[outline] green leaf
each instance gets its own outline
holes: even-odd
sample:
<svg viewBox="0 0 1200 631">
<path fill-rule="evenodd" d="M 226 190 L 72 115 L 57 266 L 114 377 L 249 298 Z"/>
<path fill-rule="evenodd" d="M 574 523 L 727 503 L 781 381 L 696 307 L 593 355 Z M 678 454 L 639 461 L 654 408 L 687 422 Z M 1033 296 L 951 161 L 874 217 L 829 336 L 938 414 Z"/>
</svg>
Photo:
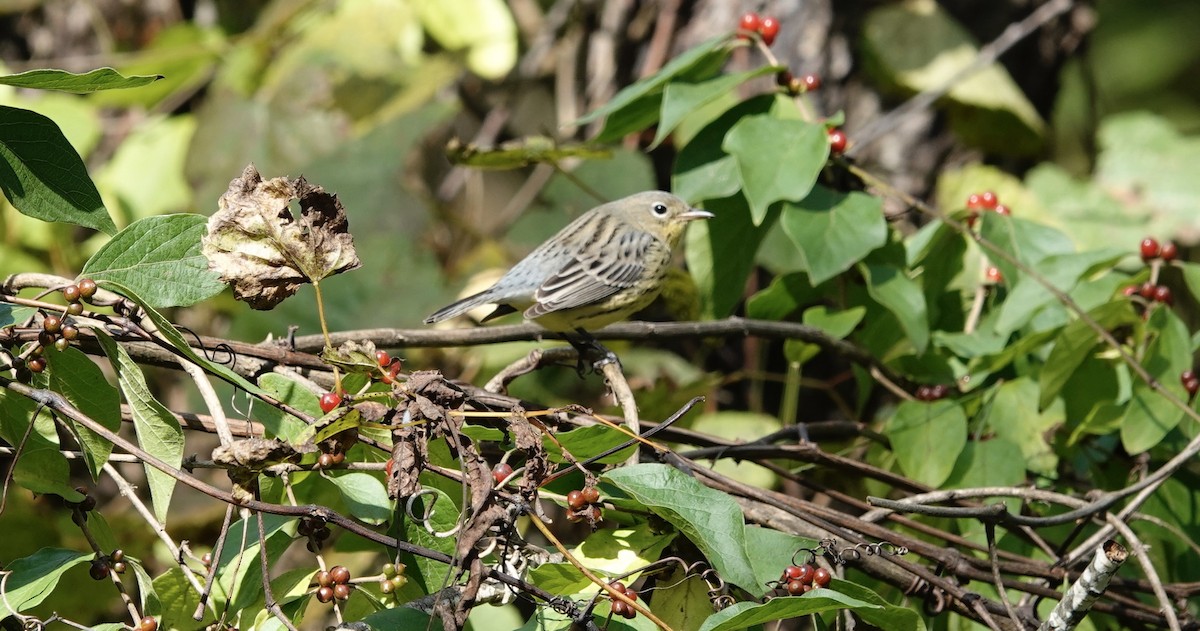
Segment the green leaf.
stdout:
<svg viewBox="0 0 1200 631">
<path fill-rule="evenodd" d="M 106 67 L 79 74 L 53 69 L 39 69 L 17 74 L 0 76 L 0 84 L 32 89 L 53 90 L 82 94 L 105 90 L 134 88 L 144 86 L 163 78 L 161 75 L 125 77 L 115 70 Z"/>
<path fill-rule="evenodd" d="M 658 584 L 666 587 L 655 591 L 653 611 L 670 629 L 698 629 L 713 612 L 712 604 L 708 595 L 709 587 L 698 575 L 685 573 L 681 568 L 676 567 L 669 573 L 658 579 Z"/>
<path fill-rule="evenodd" d="M 1111 248 L 1079 253 L 1057 254 L 1047 256 L 1036 263 L 1035 268 L 1040 275 L 1053 286 L 1064 292 L 1069 292 L 1094 269 L 1110 269 L 1117 261 L 1126 256 L 1127 252 Z M 1056 304 L 1056 299 L 1043 284 L 1028 276 L 1021 275 L 1004 277 L 1016 280 L 995 321 L 995 326 L 1001 334 L 1010 333 L 1027 324 L 1037 311 L 1048 305 Z M 989 212 L 984 219 L 985 224 L 994 216 L 1001 220 L 1007 219 Z"/>
<path fill-rule="evenodd" d="M 754 437 L 768 435 L 781 429 L 781 422 L 773 416 L 759 412 L 735 410 L 724 410 L 713 412 L 706 412 L 698 416 L 691 422 L 690 429 L 701 433 L 735 441 L 745 440 L 749 435 Z M 778 476 L 772 471 L 754 462 L 729 459 L 718 459 L 712 466 L 715 471 L 746 484 L 762 488 L 774 488 L 778 481 Z"/>
<path fill-rule="evenodd" d="M 0 618 L 8 617 L 35 607 L 44 601 L 54 590 L 63 574 L 74 567 L 88 561 L 92 557 L 92 553 L 58 548 L 42 548 L 30 556 L 15 560 L 4 568 L 8 575 L 5 584 L 5 597 L 0 600 Z"/>
<path fill-rule="evenodd" d="M 200 621 L 193 620 L 192 616 L 199 602 L 199 596 L 178 567 L 173 566 L 153 580 L 153 586 L 161 601 L 163 608 L 158 612 L 161 616 L 160 627 L 165 629 L 188 628 L 193 625 L 200 626 L 213 620 L 212 609 L 205 608 L 205 617 Z"/>
<path fill-rule="evenodd" d="M 365 617 L 360 621 L 369 625 L 373 629 L 381 630 L 406 629 L 426 629 L 435 623 L 428 614 L 407 606 L 400 606 L 375 612 Z"/>
<path fill-rule="evenodd" d="M 49 415 L 42 413 L 35 416 L 35 405 L 33 401 L 10 390 L 0 388 L 0 437 L 10 445 L 17 446 L 24 443 L 12 474 L 14 482 L 35 493 L 58 495 L 70 501 L 82 501 L 82 495 L 73 489 L 69 465 L 58 446 L 55 423 Z"/>
<path fill-rule="evenodd" d="M 413 503 L 412 515 L 430 515 L 428 522 L 431 528 L 439 532 L 449 532 L 457 525 L 459 513 L 452 499 L 443 491 L 435 488 L 419 496 Z M 448 575 L 449 568 L 444 564 L 418 555 L 401 555 L 408 567 L 406 574 L 424 588 L 428 594 L 438 589 L 443 585 Z M 402 523 L 402 538 L 411 543 L 453 555 L 455 551 L 453 537 L 436 537 L 428 531 L 422 523 L 405 517 L 402 521 L 397 515 L 397 521 Z"/>
<path fill-rule="evenodd" d="M 43 115 L 24 109 L 0 106 L 0 164 L 7 167 L 0 170 L 0 189 L 15 208 L 23 214 L 45 221 L 58 221 L 71 223 L 112 234 L 116 229 L 82 160 L 55 123 Z"/>
<path fill-rule="evenodd" d="M 970 143 L 988 150 L 1009 155 L 1027 155 L 1040 149 L 1045 126 L 1036 109 L 1002 65 L 993 63 L 960 79 L 957 75 L 976 61 L 979 49 L 969 32 L 933 0 L 919 0 L 885 5 L 872 11 L 865 21 L 862 34 L 869 67 L 883 75 L 886 81 L 908 92 L 914 92 L 949 87 L 945 97 L 939 101 L 947 111 L 957 133 Z"/>
<path fill-rule="evenodd" d="M 638 81 L 621 90 L 608 103 L 573 122 L 572 126 L 581 125 L 625 110 L 640 101 L 639 107 L 643 106 L 647 97 L 654 97 L 654 108 L 656 117 L 661 94 L 667 83 L 678 78 L 689 78 L 696 82 L 710 77 L 723 65 L 729 54 L 729 49 L 726 44 L 729 39 L 723 35 L 708 40 L 674 58 L 655 74 Z M 630 129 L 624 133 L 612 128 L 612 121 L 606 121 L 605 128 L 600 136 L 604 138 L 619 138 L 626 133 L 642 128 Z"/>
<path fill-rule="evenodd" d="M 862 320 L 866 312 L 866 308 L 862 306 L 853 307 L 842 311 L 831 311 L 825 304 L 806 309 L 802 317 L 802 323 L 820 329 L 835 339 L 843 339 L 851 333 Z"/>
<path fill-rule="evenodd" d="M 1063 386 L 1099 341 L 1099 335 L 1084 320 L 1076 320 L 1066 326 L 1058 336 L 1039 375 L 1039 385 L 1041 393 L 1039 399 L 1039 408 L 1044 409 L 1057 397 Z M 1129 300 L 1115 300 L 1090 311 L 1088 315 L 1103 328 L 1110 329 L 1125 324 L 1136 322 L 1137 317 Z"/>
<path fill-rule="evenodd" d="M 118 344 L 101 327 L 94 327 L 93 331 L 109 360 L 130 409 L 139 446 L 171 467 L 178 469 L 182 464 L 184 445 L 182 430 L 171 411 L 155 399 L 151 393 L 140 368 L 122 347 Z M 155 516 L 161 523 L 165 523 L 176 480 L 168 474 L 147 463 L 145 468 L 153 502 Z"/>
<path fill-rule="evenodd" d="M 839 193 L 818 185 L 798 204 L 783 203 L 779 222 L 783 230 L 799 250 L 811 282 L 817 285 L 848 269 L 872 251 L 885 244 L 887 237 L 887 229 L 882 210 L 882 199 L 861 192 Z"/>
<path fill-rule="evenodd" d="M 907 335 L 916 355 L 923 354 L 928 344 L 930 335 L 925 298 L 919 286 L 905 275 L 904 271 L 894 266 L 885 264 L 858 264 L 867 282 L 867 289 L 869 296 L 894 315 Z"/>
<path fill-rule="evenodd" d="M 664 89 L 660 115 L 655 137 L 648 148 L 652 150 L 668 137 L 675 128 L 690 114 L 727 94 L 743 83 L 757 77 L 781 71 L 782 67 L 766 65 L 742 73 L 722 75 L 712 79 L 695 83 L 675 82 L 668 83 Z"/>
<path fill-rule="evenodd" d="M 1194 301 L 1200 302 L 1200 264 L 1185 262 L 1175 263 L 1182 271 L 1186 285 Z M 0 322 L 0 326 L 2 326 L 3 322 Z"/>
<path fill-rule="evenodd" d="M 762 225 L 766 219 L 769 205 L 778 201 L 798 201 L 804 199 L 812 189 L 828 157 L 829 144 L 824 126 L 799 120 L 781 119 L 768 114 L 744 117 L 732 126 L 721 147 L 735 158 L 742 183 L 742 191 L 748 201 L 754 225 Z"/>
<path fill-rule="evenodd" d="M 465 61 L 471 71 L 489 80 L 499 80 L 511 70 L 517 61 L 517 36 L 515 20 L 506 3 L 501 0 L 427 0 L 411 3 L 429 35 L 445 48 L 454 51 L 465 51 Z"/>
<path fill-rule="evenodd" d="M 583 539 L 573 552 L 574 556 L 586 567 L 613 575 L 626 573 L 643 567 L 660 558 L 664 549 L 676 538 L 675 533 L 657 531 L 644 521 L 632 528 L 608 529 L 600 530 Z M 628 576 L 627 583 L 632 583 L 641 575 L 636 573 Z M 584 591 L 594 592 L 598 587 Z"/>
<path fill-rule="evenodd" d="M 1025 460 L 1019 446 L 1009 440 L 999 437 L 986 440 L 967 441 L 945 483 L 945 488 L 963 488 L 1015 486 L 1025 483 Z"/>
<path fill-rule="evenodd" d="M 379 524 L 385 522 L 392 514 L 392 502 L 389 498 L 383 482 L 374 475 L 364 472 L 350 472 L 339 475 L 330 475 L 325 477 L 339 489 L 350 510 L 350 514 L 370 524 Z"/>
<path fill-rule="evenodd" d="M 738 193 L 742 185 L 735 158 L 724 151 L 721 147 L 722 142 L 730 129 L 744 117 L 768 113 L 774 102 L 773 95 L 760 95 L 739 103 L 707 124 L 679 151 L 672 175 L 672 186 L 674 193 L 690 203 L 697 204 L 706 200 L 730 197 Z"/>
<path fill-rule="evenodd" d="M 1147 329 L 1158 334 L 1147 347 L 1143 363 L 1145 368 L 1158 383 L 1159 387 L 1174 394 L 1176 398 L 1187 401 L 1188 396 L 1179 379 L 1180 372 L 1192 368 L 1189 333 L 1183 322 L 1169 309 L 1156 309 L 1150 314 Z M 1182 420 L 1184 412 L 1139 379 L 1134 384 L 1133 395 L 1121 424 L 1121 443 L 1129 454 L 1137 454 L 1148 450 L 1161 442 Z"/>
<path fill-rule="evenodd" d="M 627 435 L 603 425 L 596 425 L 579 428 L 554 435 L 559 444 L 555 444 L 549 437 L 543 435 L 543 443 L 551 462 L 561 463 L 567 461 L 562 454 L 564 448 L 578 461 L 586 460 L 604 451 L 629 440 Z M 596 462 L 610 464 L 624 461 L 636 446 L 632 446 L 626 449 L 608 456 Z"/>
<path fill-rule="evenodd" d="M 779 580 L 785 558 L 789 564 L 793 558 L 802 563 L 808 559 L 806 554 L 796 554 L 803 548 L 813 549 L 819 544 L 817 540 L 793 535 L 775 530 L 754 525 L 747 525 L 745 531 L 747 553 L 753 566 L 759 583 L 765 585 L 769 582 Z"/>
<path fill-rule="evenodd" d="M 1134 384 L 1133 394 L 1120 425 L 1120 434 L 1122 445 L 1128 454 L 1140 454 L 1159 444 L 1166 435 L 1179 424 L 1183 417 L 1184 412 L 1146 385 L 1140 381 Z"/>
<path fill-rule="evenodd" d="M 881 607 L 826 588 L 819 588 L 800 596 L 774 598 L 763 604 L 745 601 L 737 603 L 713 615 L 706 620 L 700 631 L 730 631 L 749 628 L 773 621 L 790 619 L 808 615 L 845 609 L 857 610 L 866 609 L 877 609 Z"/>
<path fill-rule="evenodd" d="M 1057 472 L 1058 458 L 1047 438 L 1053 436 L 1052 430 L 1066 421 L 1063 405 L 1051 405 L 1042 412 L 1038 406 L 1039 386 L 1026 376 L 1002 384 L 995 392 L 987 411 L 987 426 L 995 433 L 997 438 L 1005 439 L 1018 446 L 1026 468 L 1037 473 L 1053 477 Z"/>
<path fill-rule="evenodd" d="M 706 558 L 725 580 L 739 586 L 755 596 L 765 594 L 765 587 L 759 584 L 746 552 L 744 519 L 742 511 L 729 495 L 704 486 L 694 479 L 667 465 L 653 464 L 642 464 L 618 468 L 605 474 L 604 478 L 647 508 L 673 525 L 704 553 Z"/>
<path fill-rule="evenodd" d="M 928 403 L 909 401 L 902 402 L 888 423 L 884 433 L 888 437 L 901 469 L 908 476 L 929 486 L 937 487 L 947 480 L 967 441 L 967 418 L 962 408 L 955 401 L 941 400 Z"/>
<path fill-rule="evenodd" d="M 145 218 L 123 229 L 99 250 L 84 266 L 81 276 L 99 280 L 117 281 L 134 291 L 149 304 L 157 308 L 192 305 L 220 293 L 225 287 L 216 273 L 209 270 L 207 260 L 200 252 L 200 237 L 204 234 L 207 218 L 193 214 L 175 214 Z"/>
<path fill-rule="evenodd" d="M 746 305 L 747 316 L 758 319 L 782 320 L 802 306 L 820 299 L 821 295 L 808 281 L 807 273 L 800 272 L 775 277 L 769 286 L 750 297 Z"/>
<path fill-rule="evenodd" d="M 922 618 L 914 609 L 894 605 L 875 592 L 858 584 L 847 581 L 838 581 L 834 584 L 838 591 L 848 596 L 881 607 L 877 608 L 861 608 L 855 609 L 855 615 L 873 626 L 890 631 L 925 631 L 926 627 Z"/>
<path fill-rule="evenodd" d="M 700 293 L 702 310 L 708 317 L 719 318 L 727 316 L 741 300 L 747 277 L 753 268 L 756 249 L 778 213 L 774 213 L 758 227 L 751 221 L 745 199 L 740 195 L 730 198 L 707 200 L 704 208 L 714 213 L 715 217 L 703 222 L 693 222 L 686 235 L 687 245 L 685 252 L 689 270 L 695 279 Z"/>
<path fill-rule="evenodd" d="M 69 348 L 64 351 L 55 353 L 49 358 L 47 372 L 49 388 L 61 394 L 84 414 L 115 433 L 119 431 L 121 424 L 120 398 L 116 390 L 108 381 L 98 365 L 82 352 L 75 348 Z M 85 426 L 69 421 L 75 428 L 93 479 L 97 479 L 101 468 L 107 461 L 112 450 L 112 443 L 96 434 Z"/>
<path fill-rule="evenodd" d="M 260 378 L 260 385 L 268 395 L 298 410 L 309 413 L 314 417 L 320 417 L 322 413 L 319 407 L 318 398 L 303 384 L 289 376 L 276 373 L 267 373 Z M 306 430 L 308 426 L 304 421 L 273 406 L 267 406 L 256 410 L 255 418 L 265 427 L 268 437 L 277 437 L 293 444 L 301 444 L 299 438 Z"/>
<path fill-rule="evenodd" d="M 272 567 L 293 542 L 294 531 L 284 529 L 296 520 L 290 517 L 264 514 L 250 514 L 248 519 L 241 519 L 232 524 L 227 533 L 225 546 L 218 561 L 219 565 L 218 575 L 219 589 L 228 595 L 228 607 L 235 611 L 246 608 L 262 598 L 263 592 L 262 568 L 260 561 L 260 543 L 257 520 L 260 515 L 263 520 L 263 531 L 267 540 L 267 551 L 268 567 Z"/>
</svg>

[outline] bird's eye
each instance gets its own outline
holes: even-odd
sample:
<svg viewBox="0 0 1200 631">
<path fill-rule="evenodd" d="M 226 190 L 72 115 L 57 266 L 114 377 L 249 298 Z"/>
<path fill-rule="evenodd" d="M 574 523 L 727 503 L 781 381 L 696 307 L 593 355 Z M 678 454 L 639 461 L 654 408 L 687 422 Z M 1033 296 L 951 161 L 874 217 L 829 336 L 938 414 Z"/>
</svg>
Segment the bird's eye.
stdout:
<svg viewBox="0 0 1200 631">
<path fill-rule="evenodd" d="M 659 217 L 663 217 L 667 215 L 668 211 L 668 207 L 664 204 L 660 203 L 657 203 L 652 206 L 652 212 L 655 216 Z"/>
</svg>

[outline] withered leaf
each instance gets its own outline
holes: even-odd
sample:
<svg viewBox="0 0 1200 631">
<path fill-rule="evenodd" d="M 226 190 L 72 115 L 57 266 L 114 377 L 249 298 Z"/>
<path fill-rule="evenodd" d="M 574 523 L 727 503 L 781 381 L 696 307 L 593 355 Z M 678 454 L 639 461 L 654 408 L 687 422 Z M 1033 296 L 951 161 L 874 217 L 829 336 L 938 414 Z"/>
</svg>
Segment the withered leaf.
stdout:
<svg viewBox="0 0 1200 631">
<path fill-rule="evenodd" d="M 298 290 L 303 282 L 317 282 L 330 275 L 354 269 L 361 265 L 355 250 L 345 211 L 337 197 L 301 178 L 294 181 L 281 177 L 264 181 L 253 165 L 249 165 L 220 198 L 218 211 L 209 219 L 206 235 L 202 239 L 202 249 L 211 269 L 219 273 L 223 281 L 232 285 L 236 298 L 259 310 L 271 309 Z M 295 216 L 288 205 L 297 200 L 301 215 Z"/>
</svg>

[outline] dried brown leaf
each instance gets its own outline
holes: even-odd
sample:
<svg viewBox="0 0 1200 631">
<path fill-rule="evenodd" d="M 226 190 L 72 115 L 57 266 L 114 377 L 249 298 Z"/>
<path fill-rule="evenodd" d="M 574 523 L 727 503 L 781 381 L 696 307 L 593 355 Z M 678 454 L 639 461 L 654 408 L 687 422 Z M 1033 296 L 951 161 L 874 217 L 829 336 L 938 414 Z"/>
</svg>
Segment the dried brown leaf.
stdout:
<svg viewBox="0 0 1200 631">
<path fill-rule="evenodd" d="M 209 220 L 206 234 L 202 240 L 202 250 L 211 268 L 233 287 L 235 297 L 260 310 L 270 309 L 295 293 L 303 282 L 317 282 L 328 276 L 361 266 L 349 231 L 345 210 L 336 196 L 300 178 L 294 181 L 281 177 L 264 181 L 253 165 L 249 165 L 220 198 L 219 209 Z M 297 200 L 301 215 L 295 216 L 288 205 Z"/>
</svg>

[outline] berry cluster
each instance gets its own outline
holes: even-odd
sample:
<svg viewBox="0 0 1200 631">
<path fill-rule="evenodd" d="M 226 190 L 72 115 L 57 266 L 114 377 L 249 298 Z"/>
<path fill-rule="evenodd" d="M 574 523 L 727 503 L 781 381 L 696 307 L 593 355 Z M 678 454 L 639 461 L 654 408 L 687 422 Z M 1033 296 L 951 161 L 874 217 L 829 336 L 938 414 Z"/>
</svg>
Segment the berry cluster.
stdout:
<svg viewBox="0 0 1200 631">
<path fill-rule="evenodd" d="M 401 563 L 398 564 L 388 563 L 383 566 L 382 571 L 383 577 L 380 583 L 380 589 L 383 594 L 391 594 L 406 585 L 408 581 L 407 577 L 403 573 L 407 567 Z"/>
<path fill-rule="evenodd" d="M 631 606 L 623 601 L 613 599 L 611 606 L 611 610 L 614 615 L 622 616 L 627 619 L 632 619 L 636 617 L 636 610 Z M 610 584 L 614 591 L 621 593 L 633 601 L 638 600 L 638 592 L 630 588 L 627 588 L 622 582 L 616 581 Z"/>
<path fill-rule="evenodd" d="M 791 565 L 784 570 L 779 581 L 779 586 L 784 589 L 791 595 L 801 595 L 817 588 L 828 587 L 832 577 L 830 571 L 822 567 L 815 567 L 810 564 L 804 564 L 799 566 Z"/>
<path fill-rule="evenodd" d="M 1124 295 L 1132 297 L 1136 295 L 1148 301 L 1173 305 L 1173 295 L 1169 287 L 1162 285 L 1156 285 L 1149 281 L 1139 285 L 1132 285 L 1127 287 L 1123 290 Z"/>
<path fill-rule="evenodd" d="M 993 212 L 1000 215 L 1011 216 L 1011 210 L 1006 206 L 1000 203 L 997 194 L 991 190 L 970 194 L 966 201 L 966 208 L 969 213 L 966 220 L 969 227 L 973 228 L 982 212 Z M 989 284 L 999 284 L 1004 282 L 1003 274 L 997 267 L 989 265 L 985 270 L 985 282 Z"/>
<path fill-rule="evenodd" d="M 1157 240 L 1151 237 L 1147 237 L 1140 242 L 1140 254 L 1143 261 L 1148 262 L 1160 258 L 1166 262 L 1171 262 L 1178 256 L 1178 249 L 1175 243 L 1169 241 L 1161 245 Z"/>
<path fill-rule="evenodd" d="M 509 464 L 505 462 L 501 462 L 494 466 L 491 472 L 496 485 L 502 484 L 514 471 L 513 467 Z"/>
<path fill-rule="evenodd" d="M 776 18 L 768 16 L 762 17 L 753 12 L 746 12 L 741 18 L 739 25 L 739 38 L 748 39 L 751 34 L 757 34 L 767 46 L 772 45 L 780 30 L 781 24 Z"/>
<path fill-rule="evenodd" d="M 394 382 L 402 367 L 402 361 L 398 358 L 392 358 L 386 350 L 377 350 L 375 354 L 376 360 L 381 370 L 380 382 L 391 385 Z"/>
<path fill-rule="evenodd" d="M 343 602 L 349 598 L 353 586 L 349 584 L 351 575 L 348 569 L 339 565 L 327 570 L 320 570 L 313 576 L 318 587 L 315 592 L 317 600 L 322 603 L 328 603 L 335 599 Z"/>
<path fill-rule="evenodd" d="M 568 512 L 567 517 L 570 522 L 578 522 L 585 518 L 591 523 L 599 522 L 603 516 L 599 505 L 600 499 L 599 491 L 595 487 L 589 486 L 581 490 L 572 490 L 567 495 Z"/>
<path fill-rule="evenodd" d="M 949 389 L 946 385 L 940 384 L 934 385 L 921 385 L 917 387 L 914 395 L 917 400 L 922 401 L 933 401 L 945 398 L 949 393 Z"/>
<path fill-rule="evenodd" d="M 1181 373 L 1180 377 L 1181 383 L 1187 392 L 1190 399 L 1195 397 L 1198 391 L 1200 391 L 1200 378 L 1198 378 L 1194 370 L 1186 370 Z"/>
<path fill-rule="evenodd" d="M 331 536 L 331 530 L 324 521 L 318 518 L 302 518 L 298 524 L 297 535 L 308 538 L 307 549 L 311 552 L 316 553 L 320 551 L 324 544 Z"/>
<path fill-rule="evenodd" d="M 60 351 L 66 350 L 72 341 L 78 338 L 80 332 L 71 316 L 80 315 L 83 311 L 83 304 L 79 301 L 89 299 L 97 292 L 96 283 L 90 279 L 83 279 L 76 284 L 68 286 L 61 291 L 68 302 L 66 313 L 61 315 L 55 314 L 43 314 L 42 329 L 38 337 L 38 345 L 31 350 L 24 367 L 32 373 L 43 373 L 47 366 L 47 360 L 44 354 L 45 349 L 51 346 Z"/>
<path fill-rule="evenodd" d="M 776 81 L 777 85 L 787 90 L 789 95 L 794 96 L 820 89 L 822 82 L 820 77 L 816 75 L 810 74 L 797 78 L 790 71 L 784 70 L 776 74 Z"/>
<path fill-rule="evenodd" d="M 1000 203 L 997 195 L 992 190 L 970 194 L 966 201 L 966 208 L 969 212 L 967 220 L 968 226 L 974 226 L 981 212 L 994 212 L 998 214 L 1007 216 L 1011 215 L 1011 210 L 1006 206 Z"/>
</svg>

